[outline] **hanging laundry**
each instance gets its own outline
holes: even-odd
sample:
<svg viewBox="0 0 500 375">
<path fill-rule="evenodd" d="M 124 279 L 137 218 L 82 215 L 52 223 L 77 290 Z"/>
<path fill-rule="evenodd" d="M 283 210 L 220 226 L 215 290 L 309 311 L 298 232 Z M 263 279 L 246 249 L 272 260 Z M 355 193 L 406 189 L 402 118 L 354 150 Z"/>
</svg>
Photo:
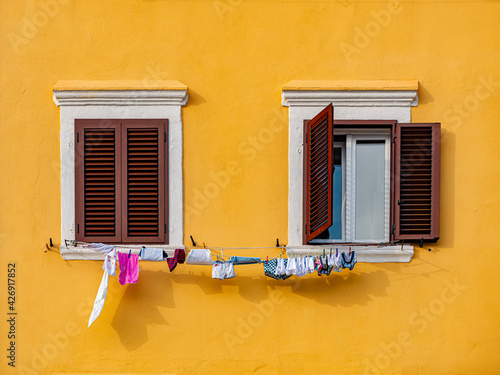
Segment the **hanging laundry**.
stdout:
<svg viewBox="0 0 500 375">
<path fill-rule="evenodd" d="M 184 263 L 185 259 L 185 251 L 182 249 L 176 249 L 174 253 L 174 256 L 166 259 L 170 272 L 172 272 L 176 267 L 178 263 Z"/>
<path fill-rule="evenodd" d="M 355 264 L 357 263 L 357 259 L 355 251 L 353 251 L 349 253 L 351 254 L 345 253 L 344 252 L 341 256 L 342 260 L 342 267 L 344 268 L 348 268 L 351 270 L 353 269 Z"/>
<path fill-rule="evenodd" d="M 230 263 L 231 261 L 234 265 L 238 265 L 262 263 L 262 261 L 260 258 L 252 257 L 234 256 L 230 258 Z"/>
<path fill-rule="evenodd" d="M 105 255 L 105 257 L 102 269 L 108 273 L 108 274 L 112 276 L 116 276 L 116 271 L 117 253 L 116 248 L 113 247 L 113 248 L 110 252 Z"/>
<path fill-rule="evenodd" d="M 122 286 L 128 283 L 136 283 L 138 279 L 139 271 L 138 254 L 124 253 L 118 252 L 118 258 L 120 270 L 119 281 Z"/>
<path fill-rule="evenodd" d="M 235 277 L 234 264 L 230 261 L 224 261 L 218 260 L 213 262 L 212 273 L 212 278 L 216 278 L 221 280 L 225 279 L 229 279 Z"/>
<path fill-rule="evenodd" d="M 288 261 L 289 260 L 280 257 L 280 258 L 277 259 L 277 262 L 275 274 L 279 276 L 286 275 L 286 269 Z"/>
<path fill-rule="evenodd" d="M 108 272 L 105 269 L 103 275 L 96 297 L 94 303 L 93 309 L 89 318 L 88 327 L 92 326 L 91 325 L 100 314 L 103 308 L 107 293 L 109 278 Z"/>
<path fill-rule="evenodd" d="M 141 260 L 150 261 L 164 261 L 163 256 L 164 254 L 163 249 L 159 248 L 150 248 L 143 246 L 142 247 L 140 253 Z"/>
<path fill-rule="evenodd" d="M 288 261 L 285 274 L 288 276 L 295 275 L 297 270 L 296 258 L 288 258 Z"/>
<path fill-rule="evenodd" d="M 324 255 L 326 256 L 322 256 L 318 257 L 319 264 L 317 268 L 317 272 L 319 276 L 326 274 L 326 275 L 330 275 L 330 274 L 333 269 L 333 265 L 331 266 L 328 262 L 328 256 Z"/>
<path fill-rule="evenodd" d="M 279 275 L 276 273 L 276 269 L 278 264 L 278 259 L 273 259 L 271 260 L 265 261 L 263 262 L 264 270 L 265 275 L 269 277 L 273 278 L 277 280 L 284 280 L 290 277 L 292 275 L 284 274 Z"/>
</svg>

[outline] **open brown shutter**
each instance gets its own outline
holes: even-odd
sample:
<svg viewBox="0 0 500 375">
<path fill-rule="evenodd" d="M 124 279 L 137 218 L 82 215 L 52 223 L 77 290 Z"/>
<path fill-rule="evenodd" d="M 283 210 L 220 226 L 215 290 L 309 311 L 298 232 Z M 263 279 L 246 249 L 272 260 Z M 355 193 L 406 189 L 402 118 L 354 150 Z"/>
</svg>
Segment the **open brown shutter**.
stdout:
<svg viewBox="0 0 500 375">
<path fill-rule="evenodd" d="M 435 241 L 439 238 L 440 180 L 440 123 L 434 123 L 409 124 L 396 124 L 394 176 L 394 182 L 395 192 L 394 196 L 395 228 L 394 238 L 398 240 L 421 241 Z"/>
<path fill-rule="evenodd" d="M 122 147 L 127 157 L 122 164 L 122 171 L 124 178 L 123 192 L 124 196 L 122 206 L 125 219 L 122 223 L 123 242 L 134 243 L 162 243 L 167 241 L 166 201 L 167 183 L 167 162 L 166 153 L 167 131 L 166 120 L 128 120 L 122 122 L 123 133 L 122 138 Z"/>
<path fill-rule="evenodd" d="M 305 162 L 304 175 L 305 204 L 304 208 L 305 214 L 305 224 L 304 237 L 306 244 L 332 225 L 333 177 L 333 147 L 334 143 L 333 120 L 333 106 L 330 104 L 311 120 L 306 124 L 305 139 L 305 153 L 304 158 Z"/>
<path fill-rule="evenodd" d="M 75 240 L 90 242 L 116 242 L 121 240 L 121 227 L 119 221 L 121 216 L 120 197 L 120 191 L 121 172 L 119 167 L 120 143 L 120 130 L 118 124 L 107 120 L 75 120 Z"/>
</svg>

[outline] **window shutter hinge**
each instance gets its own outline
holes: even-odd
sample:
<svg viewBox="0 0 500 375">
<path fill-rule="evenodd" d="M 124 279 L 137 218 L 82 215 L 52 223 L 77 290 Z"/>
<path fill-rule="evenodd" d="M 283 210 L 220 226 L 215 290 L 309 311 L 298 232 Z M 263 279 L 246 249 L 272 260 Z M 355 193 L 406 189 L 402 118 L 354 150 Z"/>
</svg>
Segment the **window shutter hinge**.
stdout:
<svg viewBox="0 0 500 375">
<path fill-rule="evenodd" d="M 167 226 L 168 225 L 164 224 L 164 233 L 168 232 L 167 231 Z"/>
<path fill-rule="evenodd" d="M 167 142 L 167 134 L 168 133 L 164 132 L 164 142 Z"/>
<path fill-rule="evenodd" d="M 306 133 L 305 136 L 305 143 L 308 143 L 308 133 Z"/>
<path fill-rule="evenodd" d="M 392 143 L 394 144 L 395 142 L 396 136 L 397 138 L 397 134 L 395 131 L 392 139 L 391 142 Z"/>
<path fill-rule="evenodd" d="M 394 224 L 393 223 L 391 231 L 391 235 L 394 235 L 395 233 L 395 231 L 396 225 Z"/>
<path fill-rule="evenodd" d="M 307 232 L 307 223 L 305 226 L 305 230 L 304 228 L 306 234 Z"/>
<path fill-rule="evenodd" d="M 79 224 L 77 224 L 77 233 L 79 233 Z"/>
<path fill-rule="evenodd" d="M 77 144 L 79 141 L 79 132 L 77 132 Z"/>
<path fill-rule="evenodd" d="M 401 201 L 399 199 L 398 201 L 398 205 L 401 205 Z"/>
</svg>

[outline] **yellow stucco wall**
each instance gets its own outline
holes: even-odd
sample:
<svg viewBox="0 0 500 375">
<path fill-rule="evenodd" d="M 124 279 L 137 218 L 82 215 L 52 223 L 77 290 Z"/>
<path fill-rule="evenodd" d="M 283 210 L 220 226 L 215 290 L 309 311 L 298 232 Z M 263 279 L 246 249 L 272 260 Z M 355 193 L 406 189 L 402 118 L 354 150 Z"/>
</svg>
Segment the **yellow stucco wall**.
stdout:
<svg viewBox="0 0 500 375">
<path fill-rule="evenodd" d="M 0 3 L 0 167 L 2 178 L 0 185 L 0 318 L 0 374 L 105 373 L 150 374 L 290 373 L 493 374 L 500 370 L 499 218 L 500 105 L 500 4 L 494 1 L 474 2 L 403 1 L 399 2 L 344 1 L 210 0 L 161 1 L 25 0 Z M 154 80 L 178 80 L 189 87 L 189 102 L 182 110 L 184 133 L 185 244 L 189 245 L 189 235 L 209 246 L 272 246 L 277 238 L 287 242 L 288 114 L 280 99 L 282 86 L 294 80 L 331 80 L 419 80 L 419 105 L 412 110 L 412 122 L 442 122 L 441 237 L 436 246 L 415 249 L 414 259 L 409 264 L 358 264 L 353 271 L 327 277 L 314 276 L 278 282 L 264 276 L 260 264 L 237 268 L 237 277 L 223 282 L 211 278 L 210 268 L 180 266 L 170 274 L 165 264 L 143 263 L 137 285 L 122 286 L 112 277 L 104 310 L 91 328 L 85 328 L 102 274 L 100 261 L 63 261 L 56 252 L 42 252 L 50 236 L 60 245 L 59 109 L 52 102 L 52 88 L 58 80 L 143 80 L 146 87 Z M 8 367 L 7 263 L 16 262 L 16 369 Z M 214 198 L 196 199 L 216 173 L 226 169 L 232 160 L 239 165 L 236 173 Z M 251 142 L 276 116 L 283 125 L 268 144 Z M 276 256 L 275 250 L 239 251 L 241 255 Z"/>
</svg>

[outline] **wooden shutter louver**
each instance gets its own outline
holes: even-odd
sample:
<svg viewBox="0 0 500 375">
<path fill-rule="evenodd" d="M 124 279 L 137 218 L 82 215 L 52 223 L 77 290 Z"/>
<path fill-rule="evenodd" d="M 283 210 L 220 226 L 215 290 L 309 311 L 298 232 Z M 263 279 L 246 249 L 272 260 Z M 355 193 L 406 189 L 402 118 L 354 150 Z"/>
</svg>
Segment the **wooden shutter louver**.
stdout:
<svg viewBox="0 0 500 375">
<path fill-rule="evenodd" d="M 124 243 L 164 243 L 168 242 L 167 171 L 167 120 L 148 120 L 75 120 L 75 236 L 76 240 L 88 242 Z"/>
<path fill-rule="evenodd" d="M 440 124 L 396 124 L 395 175 L 395 239 L 399 240 L 428 241 L 436 241 L 439 237 L 439 206 L 440 176 Z"/>
<path fill-rule="evenodd" d="M 123 224 L 124 241 L 137 242 L 164 242 L 166 234 L 166 228 L 164 204 L 165 196 L 165 150 L 166 134 L 165 125 L 157 121 L 152 123 L 134 123 L 130 121 L 124 127 L 124 146 L 127 156 L 123 168 L 126 184 L 124 192 L 126 198 L 123 203 L 123 211 L 126 215 L 126 219 Z"/>
<path fill-rule="evenodd" d="M 117 154 L 120 150 L 118 128 L 114 125 L 107 124 L 99 127 L 94 123 L 89 124 L 84 121 L 76 121 L 76 165 L 75 169 L 76 179 L 76 218 L 75 239 L 85 241 L 118 241 L 121 235 L 117 220 L 120 215 L 120 193 L 119 189 L 120 171 L 117 165 Z"/>
<path fill-rule="evenodd" d="M 305 223 L 304 230 L 306 243 L 313 239 L 325 230 L 332 225 L 333 163 L 333 107 L 331 103 L 315 117 L 306 124 L 305 137 L 305 154 L 304 158 L 305 162 L 305 174 L 304 178 L 305 186 Z"/>
</svg>

